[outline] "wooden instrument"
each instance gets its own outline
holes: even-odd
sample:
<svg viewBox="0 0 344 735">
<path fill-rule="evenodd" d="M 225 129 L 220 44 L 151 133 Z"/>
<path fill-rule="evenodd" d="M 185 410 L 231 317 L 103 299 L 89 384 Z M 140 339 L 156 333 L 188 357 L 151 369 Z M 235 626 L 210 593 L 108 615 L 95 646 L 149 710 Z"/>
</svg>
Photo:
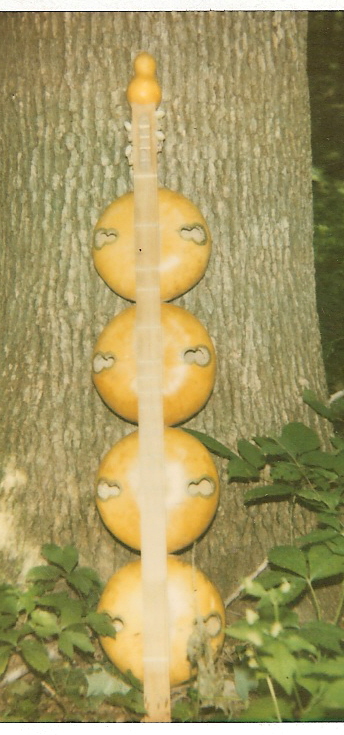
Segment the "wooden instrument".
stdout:
<svg viewBox="0 0 344 735">
<path fill-rule="evenodd" d="M 130 670 L 143 681 L 147 722 L 170 722 L 170 688 L 190 678 L 195 671 L 188 657 L 188 641 L 197 623 L 208 624 L 210 644 L 215 654 L 223 642 L 224 608 L 218 593 L 212 584 L 200 571 L 168 555 L 191 544 L 207 529 L 216 511 L 219 494 L 218 475 L 211 456 L 200 442 L 175 425 L 187 420 L 205 405 L 213 389 L 216 365 L 214 348 L 206 329 L 186 310 L 166 302 L 186 292 L 200 280 L 208 264 L 211 246 L 209 229 L 198 208 L 178 193 L 157 187 L 157 109 L 162 94 L 155 75 L 155 61 L 148 53 L 140 53 L 134 63 L 135 74 L 128 87 L 127 96 L 132 112 L 132 157 L 134 190 L 109 205 L 95 227 L 93 249 L 94 265 L 109 287 L 125 298 L 137 302 L 114 317 L 98 338 L 93 354 L 93 379 L 98 392 L 109 407 L 124 419 L 138 424 L 138 429 L 115 444 L 102 460 L 96 477 L 96 502 L 104 523 L 119 540 L 141 553 L 141 560 L 127 565 L 109 579 L 98 608 L 110 613 L 117 631 L 116 639 L 102 638 L 102 645 L 112 661 L 124 672 Z"/>
</svg>

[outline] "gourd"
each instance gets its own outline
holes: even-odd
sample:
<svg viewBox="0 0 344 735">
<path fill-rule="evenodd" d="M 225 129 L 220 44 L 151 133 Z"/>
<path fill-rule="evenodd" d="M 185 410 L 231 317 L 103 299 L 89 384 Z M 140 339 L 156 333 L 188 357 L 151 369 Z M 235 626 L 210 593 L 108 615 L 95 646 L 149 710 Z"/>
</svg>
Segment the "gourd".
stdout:
<svg viewBox="0 0 344 735">
<path fill-rule="evenodd" d="M 167 189 L 158 189 L 158 200 L 161 244 L 160 275 L 161 300 L 166 301 L 173 299 L 192 288 L 203 276 L 209 261 L 211 249 L 211 238 L 208 226 L 198 208 L 181 194 Z M 135 301 L 135 255 L 132 246 L 134 238 L 134 194 L 129 192 L 110 204 L 101 216 L 95 227 L 92 252 L 94 264 L 99 274 L 113 291 L 128 300 Z"/>
<path fill-rule="evenodd" d="M 202 408 L 210 396 L 215 381 L 215 351 L 209 336 L 202 324 L 191 314 L 184 309 L 171 304 L 161 304 L 161 318 L 163 349 L 163 381 L 162 386 L 164 419 L 165 425 L 174 425 L 185 421 Z M 138 397 L 137 368 L 135 354 L 136 344 L 135 335 L 136 307 L 129 307 L 113 318 L 100 335 L 94 349 L 93 362 L 93 382 L 106 404 L 123 418 L 131 422 L 138 422 Z"/>
<path fill-rule="evenodd" d="M 217 469 L 209 453 L 202 444 L 190 435 L 179 429 L 166 428 L 164 434 L 166 483 L 165 502 L 167 518 L 167 552 L 174 552 L 186 547 L 206 531 L 216 512 L 219 496 L 219 483 Z M 140 479 L 138 456 L 138 432 L 132 432 L 113 446 L 103 458 L 99 467 L 96 480 L 96 503 L 103 521 L 109 530 L 123 543 L 137 550 L 141 548 L 139 499 Z"/>
<path fill-rule="evenodd" d="M 167 564 L 167 593 L 169 605 L 170 653 L 169 675 L 171 688 L 177 686 L 191 678 L 196 673 L 187 657 L 189 640 L 194 631 L 196 621 L 208 631 L 210 645 L 214 656 L 220 651 L 224 637 L 224 625 L 225 621 L 223 604 L 218 591 L 205 575 L 200 571 L 174 557 L 169 557 Z M 136 561 L 130 563 L 118 571 L 110 580 L 104 592 L 98 610 L 110 613 L 116 632 L 116 638 L 102 637 L 101 642 L 106 653 L 120 671 L 124 673 L 129 669 L 137 679 L 143 680 L 142 609 L 141 561 Z"/>
<path fill-rule="evenodd" d="M 168 302 L 195 286 L 203 276 L 210 256 L 211 238 L 207 224 L 197 207 L 178 193 L 157 187 L 156 106 L 160 103 L 161 91 L 155 75 L 155 60 L 145 52 L 138 55 L 134 63 L 135 74 L 128 87 L 127 97 L 132 109 L 132 154 L 134 191 L 125 194 L 107 207 L 95 226 L 92 248 L 94 266 L 111 289 L 127 300 L 137 302 L 115 316 L 104 328 L 95 345 L 92 360 L 93 383 L 105 403 L 115 414 L 139 426 L 109 449 L 101 461 L 95 481 L 97 506 L 104 524 L 121 542 L 141 553 L 141 559 L 125 566 L 110 578 L 100 599 L 99 610 L 108 612 L 117 631 L 116 638 L 101 638 L 104 650 L 122 672 L 129 670 L 143 682 L 147 721 L 159 722 L 170 721 L 170 687 L 180 684 L 195 674 L 188 647 L 191 640 L 200 630 L 214 656 L 220 651 L 224 635 L 224 607 L 218 591 L 202 572 L 170 555 L 190 545 L 206 531 L 215 516 L 219 498 L 219 482 L 215 465 L 208 451 L 197 439 L 176 426 L 190 418 L 206 404 L 213 390 L 216 368 L 215 350 L 208 332 L 194 315 Z"/>
</svg>

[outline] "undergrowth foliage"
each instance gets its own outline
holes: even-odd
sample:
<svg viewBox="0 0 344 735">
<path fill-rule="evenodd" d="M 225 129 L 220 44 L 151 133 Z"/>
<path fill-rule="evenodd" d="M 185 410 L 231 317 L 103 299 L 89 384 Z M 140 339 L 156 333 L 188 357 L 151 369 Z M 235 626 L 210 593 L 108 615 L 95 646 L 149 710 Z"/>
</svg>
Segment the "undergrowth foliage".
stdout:
<svg viewBox="0 0 344 735">
<path fill-rule="evenodd" d="M 251 483 L 244 500 L 247 505 L 283 500 L 306 507 L 315 514 L 315 528 L 309 533 L 295 539 L 293 544 L 274 547 L 269 551 L 266 568 L 259 576 L 259 581 L 252 575 L 243 581 L 242 594 L 248 604 L 245 617 L 226 628 L 227 635 L 237 643 L 232 663 L 237 693 L 248 706 L 239 717 L 240 721 L 291 721 L 340 720 L 344 719 L 344 640 L 343 617 L 344 593 L 344 438 L 338 435 L 331 437 L 332 451 L 324 451 L 317 433 L 298 421 L 283 426 L 280 436 L 257 436 L 250 442 L 242 439 L 238 443 L 238 455 L 205 436 L 204 443 L 217 454 L 228 459 L 228 479 Z M 311 391 L 305 391 L 304 401 L 322 416 L 338 424 L 344 413 L 338 406 L 331 408 L 321 403 Z M 335 586 L 339 591 L 337 609 L 332 620 L 323 619 L 318 589 L 326 587 L 330 593 Z M 301 623 L 294 607 L 303 595 L 309 595 L 313 604 L 314 618 Z"/>
<path fill-rule="evenodd" d="M 22 588 L 6 584 L 0 585 L 0 656 L 1 718 L 2 722 L 21 721 L 87 721 L 98 720 L 97 710 L 105 699 L 112 706 L 124 706 L 131 711 L 141 715 L 144 711 L 142 694 L 138 683 L 133 677 L 126 679 L 118 676 L 114 668 L 105 661 L 98 644 L 98 635 L 115 636 L 115 631 L 107 614 L 97 612 L 96 608 L 103 585 L 94 569 L 78 565 L 78 551 L 72 545 L 61 548 L 53 544 L 45 544 L 41 552 L 48 564 L 32 568 L 28 574 L 26 588 Z M 46 697 L 51 700 L 53 706 L 47 707 Z"/>
<path fill-rule="evenodd" d="M 241 596 L 247 604 L 245 616 L 226 628 L 227 639 L 231 654 L 221 658 L 216 668 L 200 658 L 197 678 L 172 694 L 172 717 L 177 722 L 222 721 L 263 722 L 344 720 L 344 638 L 343 619 L 344 597 L 344 438 L 338 433 L 331 438 L 332 450 L 323 450 L 317 433 L 302 423 L 294 422 L 284 426 L 277 436 L 257 436 L 252 441 L 238 440 L 238 454 L 210 436 L 189 430 L 213 452 L 228 461 L 228 479 L 249 484 L 243 501 L 248 505 L 280 501 L 305 507 L 314 514 L 314 529 L 291 544 L 271 548 L 266 560 L 244 580 L 237 593 L 228 598 L 227 604 Z M 95 570 L 79 565 L 78 553 L 73 546 L 60 547 L 47 543 L 41 550 L 46 563 L 30 570 L 25 588 L 6 584 L 0 585 L 0 678 L 1 722 L 56 721 L 61 722 L 140 721 L 144 713 L 142 686 L 129 672 L 123 677 L 104 656 L 98 642 L 98 636 L 116 636 L 110 617 L 95 611 L 103 586 Z M 304 395 L 305 402 L 339 429 L 344 412 L 339 405 L 326 406 L 309 390 Z M 335 592 L 337 608 L 331 619 L 322 613 L 319 589 Z M 312 601 L 313 614 L 301 623 L 296 604 L 306 596 Z"/>
</svg>

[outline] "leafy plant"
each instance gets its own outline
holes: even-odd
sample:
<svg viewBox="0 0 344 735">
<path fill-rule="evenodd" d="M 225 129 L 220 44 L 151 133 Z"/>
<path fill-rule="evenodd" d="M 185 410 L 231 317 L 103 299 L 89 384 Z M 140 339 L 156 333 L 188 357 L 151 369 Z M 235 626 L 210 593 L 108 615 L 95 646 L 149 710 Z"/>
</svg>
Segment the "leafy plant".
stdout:
<svg viewBox="0 0 344 735">
<path fill-rule="evenodd" d="M 298 421 L 285 425 L 278 436 L 256 436 L 251 443 L 243 439 L 238 442 L 238 453 L 228 460 L 228 479 L 244 482 L 258 481 L 245 495 L 245 504 L 284 500 L 307 507 L 314 513 L 316 521 L 314 530 L 296 539 L 293 544 L 274 547 L 269 551 L 266 567 L 259 576 L 259 582 L 251 576 L 244 580 L 241 590 L 248 603 L 245 617 L 229 626 L 225 632 L 237 641 L 234 670 L 237 692 L 247 703 L 247 710 L 239 717 L 240 721 L 307 721 L 344 719 L 344 631 L 341 626 L 344 601 L 344 439 L 334 435 L 331 452 L 323 450 L 316 432 Z M 318 596 L 318 587 L 333 584 L 341 589 L 337 609 L 333 620 L 324 620 Z M 311 597 L 315 618 L 301 623 L 294 606 L 306 593 Z M 329 420 L 334 418 L 330 410 L 309 391 L 305 395 L 306 402 Z M 253 689 L 252 678 L 257 688 L 249 698 Z"/>
<path fill-rule="evenodd" d="M 0 687 L 2 691 L 2 721 L 45 721 L 50 718 L 59 721 L 82 721 L 87 712 L 87 721 L 103 702 L 137 713 L 144 712 L 141 692 L 137 682 L 120 677 L 114 667 L 104 661 L 98 642 L 98 635 L 115 636 L 115 631 L 109 618 L 105 613 L 99 613 L 95 610 L 103 585 L 94 569 L 78 565 L 78 551 L 72 545 L 61 548 L 52 543 L 42 547 L 42 555 L 48 563 L 31 569 L 27 578 L 28 583 L 25 589 L 7 584 L 0 584 Z M 53 704 L 48 710 L 43 701 L 47 697 Z M 115 718 L 112 710 L 110 721 Z"/>
</svg>

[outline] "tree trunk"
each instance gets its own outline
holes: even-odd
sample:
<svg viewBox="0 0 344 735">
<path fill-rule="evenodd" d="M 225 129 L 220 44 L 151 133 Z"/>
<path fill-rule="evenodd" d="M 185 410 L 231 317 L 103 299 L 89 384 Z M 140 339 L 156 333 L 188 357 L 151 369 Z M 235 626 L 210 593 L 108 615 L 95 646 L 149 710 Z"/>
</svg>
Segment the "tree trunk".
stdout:
<svg viewBox="0 0 344 735">
<path fill-rule="evenodd" d="M 155 56 L 163 95 L 165 145 L 158 164 L 161 184 L 184 194 L 200 207 L 213 235 L 213 255 L 202 283 L 178 301 L 203 322 L 214 339 L 218 363 L 216 390 L 204 410 L 187 425 L 210 434 L 235 449 L 237 439 L 276 430 L 289 420 L 306 420 L 321 428 L 301 400 L 305 386 L 324 396 L 325 386 L 316 310 L 312 241 L 310 122 L 306 67 L 306 14 L 299 12 L 96 12 L 90 13 L 22 12 L 0 14 L 2 87 L 1 110 L 3 175 L 1 185 L 2 231 L 1 273 L 2 303 L 1 337 L 4 362 L 0 382 L 2 467 L 0 537 L 3 575 L 10 579 L 22 576 L 38 560 L 41 543 L 76 544 L 83 562 L 98 569 L 104 580 L 131 558 L 131 552 L 115 541 L 99 520 L 94 500 L 94 478 L 101 456 L 121 437 L 134 429 L 107 409 L 91 384 L 91 353 L 97 337 L 110 318 L 128 305 L 103 283 L 93 268 L 90 250 L 92 228 L 108 202 L 132 188 L 125 150 L 127 143 L 124 121 L 130 116 L 125 94 L 135 55 L 145 49 Z M 289 542 L 293 523 L 301 533 L 307 523 L 301 513 L 292 519 L 286 504 L 269 504 L 246 510 L 241 486 L 227 486 L 225 468 L 222 464 L 221 503 L 214 524 L 196 548 L 196 562 L 226 596 L 241 577 L 255 568 L 273 542 Z"/>
</svg>

